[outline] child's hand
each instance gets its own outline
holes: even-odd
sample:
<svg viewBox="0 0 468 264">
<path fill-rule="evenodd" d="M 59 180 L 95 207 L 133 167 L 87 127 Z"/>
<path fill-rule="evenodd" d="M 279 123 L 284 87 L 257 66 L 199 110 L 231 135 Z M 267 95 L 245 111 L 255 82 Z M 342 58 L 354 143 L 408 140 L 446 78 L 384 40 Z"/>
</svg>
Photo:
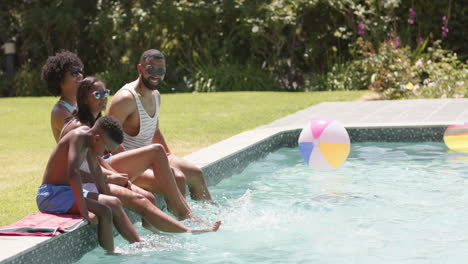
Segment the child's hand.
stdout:
<svg viewBox="0 0 468 264">
<path fill-rule="evenodd" d="M 89 221 L 90 225 L 97 225 L 99 221 L 98 220 L 97 216 L 93 213 L 92 212 L 88 212 L 88 216 L 87 220 Z"/>
<path fill-rule="evenodd" d="M 127 184 L 125 187 L 131 190 L 132 184 L 130 180 L 129 181 L 128 179 Z"/>
</svg>

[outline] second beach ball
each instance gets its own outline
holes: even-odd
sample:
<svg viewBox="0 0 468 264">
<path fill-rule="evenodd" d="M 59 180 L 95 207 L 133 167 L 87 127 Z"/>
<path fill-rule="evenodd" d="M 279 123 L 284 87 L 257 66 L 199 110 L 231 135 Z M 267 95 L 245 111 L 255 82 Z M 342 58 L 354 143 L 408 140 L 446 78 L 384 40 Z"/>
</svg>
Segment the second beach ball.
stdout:
<svg viewBox="0 0 468 264">
<path fill-rule="evenodd" d="M 465 124 L 453 125 L 449 126 L 445 131 L 444 133 L 444 137 L 443 138 L 444 142 L 449 149 L 456 152 L 467 153 L 468 153 L 468 123 L 463 123 Z"/>
</svg>

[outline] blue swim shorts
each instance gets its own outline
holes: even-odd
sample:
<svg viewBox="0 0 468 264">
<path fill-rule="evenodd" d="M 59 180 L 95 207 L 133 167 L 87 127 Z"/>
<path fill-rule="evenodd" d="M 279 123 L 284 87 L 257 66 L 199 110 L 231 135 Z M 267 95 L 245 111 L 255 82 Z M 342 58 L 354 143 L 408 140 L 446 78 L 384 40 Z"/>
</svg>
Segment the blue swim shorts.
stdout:
<svg viewBox="0 0 468 264">
<path fill-rule="evenodd" d="M 108 165 L 109 163 L 110 165 L 110 161 L 112 157 L 112 155 L 113 154 L 109 153 L 106 155 L 102 156 L 102 157 Z"/>
<path fill-rule="evenodd" d="M 64 214 L 68 212 L 75 202 L 75 199 L 70 185 L 62 185 L 44 184 L 39 187 L 38 192 L 36 198 L 38 209 L 42 212 L 57 214 Z"/>
</svg>

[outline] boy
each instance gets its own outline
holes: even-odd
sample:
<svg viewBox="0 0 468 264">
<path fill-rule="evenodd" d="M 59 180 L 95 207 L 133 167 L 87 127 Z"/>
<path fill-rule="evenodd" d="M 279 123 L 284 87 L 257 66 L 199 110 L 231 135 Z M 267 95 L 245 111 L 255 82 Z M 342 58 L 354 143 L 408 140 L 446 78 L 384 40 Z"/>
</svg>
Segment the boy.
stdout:
<svg viewBox="0 0 468 264">
<path fill-rule="evenodd" d="M 115 197 L 107 195 L 108 191 L 97 159 L 101 156 L 116 149 L 123 141 L 122 129 L 118 121 L 110 116 L 99 118 L 92 128 L 83 126 L 71 131 L 60 140 L 51 155 L 45 171 L 42 184 L 39 188 L 37 196 L 37 203 L 40 211 L 57 214 L 79 214 L 93 224 L 97 224 L 99 219 L 98 232 L 98 239 L 101 246 L 108 251 L 114 252 L 112 221 L 123 237 L 132 243 L 140 240 L 133 226 L 125 213 L 119 200 Z M 79 167 L 86 158 L 92 175 L 94 175 L 99 194 L 83 192 Z"/>
</svg>

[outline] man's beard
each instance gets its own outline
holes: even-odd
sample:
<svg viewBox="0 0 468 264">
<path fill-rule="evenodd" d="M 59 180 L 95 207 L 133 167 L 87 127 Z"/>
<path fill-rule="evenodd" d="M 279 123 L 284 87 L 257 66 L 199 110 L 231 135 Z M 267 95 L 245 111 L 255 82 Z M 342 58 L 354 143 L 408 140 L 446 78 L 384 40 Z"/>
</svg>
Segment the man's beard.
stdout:
<svg viewBox="0 0 468 264">
<path fill-rule="evenodd" d="M 149 89 L 153 91 L 158 89 L 157 88 L 161 85 L 162 81 L 161 79 L 157 79 L 159 80 L 156 85 L 155 83 L 154 86 L 146 77 L 145 79 L 142 75 L 142 79 L 141 77 L 143 84 Z"/>
</svg>

